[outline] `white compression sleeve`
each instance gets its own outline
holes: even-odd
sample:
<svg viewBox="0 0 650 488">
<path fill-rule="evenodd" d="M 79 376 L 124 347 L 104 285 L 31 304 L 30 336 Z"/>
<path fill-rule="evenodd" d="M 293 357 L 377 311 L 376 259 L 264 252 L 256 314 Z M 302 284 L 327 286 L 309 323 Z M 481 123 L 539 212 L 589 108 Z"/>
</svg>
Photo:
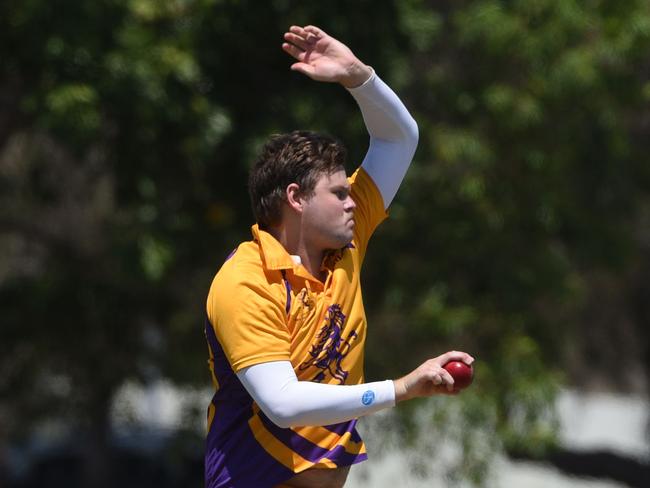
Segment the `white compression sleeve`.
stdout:
<svg viewBox="0 0 650 488">
<path fill-rule="evenodd" d="M 251 396 L 270 420 L 280 427 L 304 426 L 308 425 L 321 426 L 346 421 L 384 409 L 395 405 L 395 394 L 393 381 L 389 380 L 355 385 L 329 385 L 306 381 L 298 381 L 290 361 L 276 361 L 253 365 L 238 372 L 237 376 Z"/>
<path fill-rule="evenodd" d="M 349 90 L 359 105 L 365 123 L 370 136 L 370 145 L 362 166 L 371 177 L 381 192 L 384 202 L 384 207 L 388 209 L 411 162 L 418 143 L 418 129 L 417 124 L 398 97 L 374 72 L 363 85 Z"/>
</svg>

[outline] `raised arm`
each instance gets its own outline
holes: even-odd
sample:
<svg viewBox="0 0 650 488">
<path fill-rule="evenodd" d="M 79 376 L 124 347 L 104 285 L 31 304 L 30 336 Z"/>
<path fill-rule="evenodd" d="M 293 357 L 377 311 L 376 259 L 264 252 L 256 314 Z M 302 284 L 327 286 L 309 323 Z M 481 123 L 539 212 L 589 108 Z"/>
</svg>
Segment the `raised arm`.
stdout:
<svg viewBox="0 0 650 488">
<path fill-rule="evenodd" d="M 416 123 L 397 96 L 377 75 L 373 74 L 371 78 L 361 86 L 350 91 L 360 107 L 370 138 L 369 148 L 363 161 L 362 166 L 375 182 L 382 195 L 384 203 L 384 208 L 388 208 L 397 192 L 414 156 L 418 141 L 418 128 Z"/>
<path fill-rule="evenodd" d="M 338 82 L 348 89 L 359 105 L 370 136 L 370 145 L 362 165 L 377 185 L 382 195 L 386 209 L 394 197 L 414 155 L 418 140 L 418 131 L 416 123 L 397 96 L 374 72 L 371 68 L 360 61 L 347 46 L 327 34 L 323 30 L 313 26 L 300 27 L 292 26 L 284 36 L 286 42 L 282 45 L 283 49 L 297 60 L 290 68 L 318 81 Z"/>
</svg>

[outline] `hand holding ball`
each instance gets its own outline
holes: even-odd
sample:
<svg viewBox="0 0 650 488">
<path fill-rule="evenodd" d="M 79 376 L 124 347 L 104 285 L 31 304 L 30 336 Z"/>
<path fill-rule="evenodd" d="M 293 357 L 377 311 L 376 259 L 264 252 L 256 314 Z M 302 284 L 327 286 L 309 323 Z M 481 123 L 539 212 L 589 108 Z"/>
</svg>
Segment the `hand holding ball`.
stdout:
<svg viewBox="0 0 650 488">
<path fill-rule="evenodd" d="M 454 380 L 454 387 L 453 391 L 457 392 L 468 387 L 473 382 L 473 367 L 461 361 L 450 361 L 443 366 L 444 369 L 448 371 Z"/>
</svg>

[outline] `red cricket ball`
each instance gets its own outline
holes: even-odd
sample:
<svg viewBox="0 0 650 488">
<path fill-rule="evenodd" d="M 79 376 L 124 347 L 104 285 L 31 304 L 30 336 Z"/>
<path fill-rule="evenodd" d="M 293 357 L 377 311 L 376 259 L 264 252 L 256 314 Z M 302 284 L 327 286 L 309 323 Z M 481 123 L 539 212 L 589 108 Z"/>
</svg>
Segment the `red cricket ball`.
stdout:
<svg viewBox="0 0 650 488">
<path fill-rule="evenodd" d="M 473 380 L 473 370 L 472 366 L 460 361 L 450 361 L 442 367 L 447 370 L 454 379 L 454 391 L 459 391 L 469 386 Z"/>
</svg>

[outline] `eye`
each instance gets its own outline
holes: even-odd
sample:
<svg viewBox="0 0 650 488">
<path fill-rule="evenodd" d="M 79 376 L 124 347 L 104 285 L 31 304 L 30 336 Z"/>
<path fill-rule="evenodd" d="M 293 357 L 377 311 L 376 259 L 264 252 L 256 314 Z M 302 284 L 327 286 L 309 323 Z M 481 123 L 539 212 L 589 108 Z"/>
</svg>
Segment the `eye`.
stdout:
<svg viewBox="0 0 650 488">
<path fill-rule="evenodd" d="M 345 200 L 348 196 L 349 195 L 349 191 L 346 189 L 340 189 L 334 191 L 335 195 L 341 200 Z"/>
</svg>

